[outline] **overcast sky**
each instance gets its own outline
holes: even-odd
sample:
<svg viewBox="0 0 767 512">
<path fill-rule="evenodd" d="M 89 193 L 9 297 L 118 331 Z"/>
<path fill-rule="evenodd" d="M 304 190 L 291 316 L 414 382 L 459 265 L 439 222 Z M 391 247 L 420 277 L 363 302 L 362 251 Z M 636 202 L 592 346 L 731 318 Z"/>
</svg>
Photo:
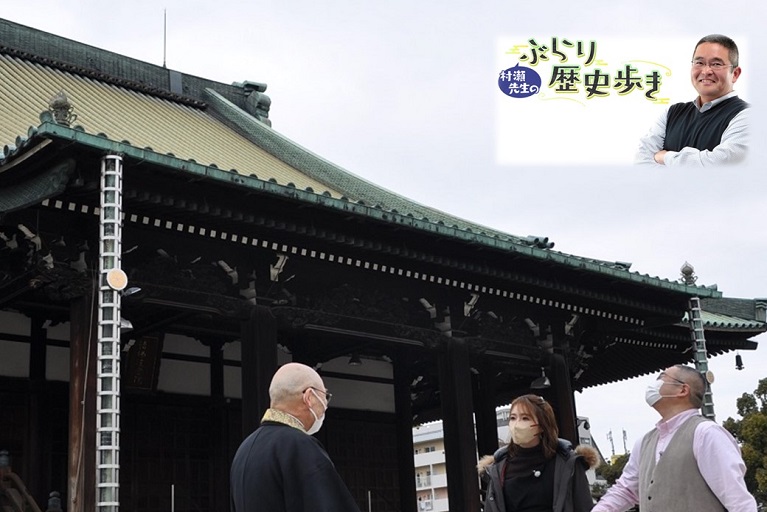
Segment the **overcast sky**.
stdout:
<svg viewBox="0 0 767 512">
<path fill-rule="evenodd" d="M 0 2 L 4 18 L 159 65 L 163 63 L 163 8 L 167 8 L 167 67 L 226 83 L 246 81 L 267 82 L 273 128 L 316 153 L 362 177 L 419 202 L 514 235 L 547 235 L 561 252 L 608 260 L 632 262 L 634 271 L 676 280 L 685 260 L 694 265 L 701 284 L 715 284 L 729 297 L 767 297 L 765 174 L 764 116 L 752 116 L 754 142 L 749 165 L 711 170 L 655 170 L 607 162 L 630 162 L 635 137 L 657 116 L 659 107 L 633 93 L 597 104 L 598 99 L 544 102 L 541 98 L 511 99 L 499 91 L 498 72 L 513 65 L 503 51 L 509 41 L 522 45 L 528 38 L 596 40 L 611 72 L 619 68 L 619 59 L 649 61 L 671 67 L 662 91 L 676 101 L 694 99 L 687 58 L 700 36 L 716 32 L 730 35 L 742 46 L 742 76 L 735 88 L 760 112 L 764 107 L 755 94 L 767 71 L 755 65 L 766 53 L 761 23 L 767 16 L 765 4 L 751 0 L 701 1 L 684 8 L 669 0 L 634 2 L 596 0 L 591 2 L 427 1 L 350 2 L 194 0 L 72 1 Z M 623 453 L 622 430 L 627 432 L 628 448 L 659 419 L 644 402 L 644 388 L 651 378 L 646 377 L 592 389 L 576 396 L 579 414 L 590 417 L 594 437 L 605 455 L 611 454 L 606 432 L 612 430 L 617 453 Z M 742 353 L 746 369 L 737 373 L 734 353 L 712 359 L 714 403 L 719 421 L 736 415 L 735 400 L 767 376 L 767 348 Z M 509 126 L 530 127 L 508 137 Z"/>
</svg>

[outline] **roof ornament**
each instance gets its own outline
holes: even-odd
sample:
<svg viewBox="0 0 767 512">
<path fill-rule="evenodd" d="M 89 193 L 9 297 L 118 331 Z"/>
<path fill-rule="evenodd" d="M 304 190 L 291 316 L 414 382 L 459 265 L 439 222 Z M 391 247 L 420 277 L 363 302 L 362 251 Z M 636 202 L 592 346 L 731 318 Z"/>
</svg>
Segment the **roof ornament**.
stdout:
<svg viewBox="0 0 767 512">
<path fill-rule="evenodd" d="M 69 126 L 76 120 L 77 115 L 73 113 L 73 108 L 65 92 L 61 90 L 51 99 L 48 106 L 55 122 L 65 126 Z"/>
<path fill-rule="evenodd" d="M 530 235 L 523 239 L 526 244 L 542 249 L 548 249 L 553 248 L 555 242 L 549 242 L 549 238 L 541 236 L 534 235 Z"/>
<path fill-rule="evenodd" d="M 681 275 L 680 281 L 684 284 L 689 285 L 694 285 L 697 280 L 695 273 L 694 267 L 686 261 L 685 262 L 680 269 Z"/>
</svg>

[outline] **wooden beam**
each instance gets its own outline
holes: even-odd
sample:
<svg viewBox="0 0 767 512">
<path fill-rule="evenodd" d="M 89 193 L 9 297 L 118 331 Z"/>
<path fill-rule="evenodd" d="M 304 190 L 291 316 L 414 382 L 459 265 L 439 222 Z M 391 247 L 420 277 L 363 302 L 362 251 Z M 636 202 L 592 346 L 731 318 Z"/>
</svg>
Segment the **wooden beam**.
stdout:
<svg viewBox="0 0 767 512">
<path fill-rule="evenodd" d="M 478 365 L 478 373 L 473 376 L 473 397 L 475 405 L 474 410 L 476 425 L 478 453 L 480 457 L 484 455 L 491 455 L 499 448 L 495 399 L 496 394 L 495 377 L 495 369 L 490 360 L 483 360 Z"/>
<path fill-rule="evenodd" d="M 408 370 L 412 357 L 407 349 L 399 348 L 395 352 L 393 364 L 394 392 L 396 419 L 396 433 L 398 468 L 398 476 L 400 511 L 405 512 L 416 512 L 416 493 L 414 459 L 412 407 L 410 392 L 411 375 Z"/>
<path fill-rule="evenodd" d="M 551 356 L 550 369 L 551 374 L 550 378 L 552 385 L 556 407 L 555 409 L 559 432 L 560 437 L 571 441 L 575 447 L 579 442 L 579 438 L 576 426 L 576 414 L 573 394 L 569 370 L 565 358 L 560 354 L 555 353 Z"/>
<path fill-rule="evenodd" d="M 97 336 L 96 315 L 94 296 L 86 295 L 71 301 L 70 356 L 68 484 L 67 495 L 68 503 L 66 510 L 73 512 L 82 512 L 93 509 L 96 503 L 95 486 L 96 438 L 96 403 L 95 398 L 96 382 Z"/>
<path fill-rule="evenodd" d="M 242 323 L 241 352 L 242 418 L 242 434 L 244 439 L 260 425 L 261 417 L 269 406 L 269 398 L 268 391 L 271 379 L 277 368 L 277 323 L 269 308 L 264 306 L 257 306 L 252 309 L 250 318 Z"/>
<path fill-rule="evenodd" d="M 31 278 L 38 272 L 29 271 L 21 275 L 15 277 L 9 282 L 0 287 L 0 307 L 4 304 L 12 301 L 12 299 L 21 295 L 32 289 L 31 283 Z"/>
<path fill-rule="evenodd" d="M 476 453 L 474 435 L 471 373 L 469 363 L 469 352 L 467 344 L 461 339 L 449 338 L 438 356 L 440 391 L 442 407 L 449 504 L 450 509 L 466 512 L 479 512 L 480 508 L 478 479 L 476 469 Z"/>
<path fill-rule="evenodd" d="M 208 339 L 203 343 L 209 346 L 210 362 L 209 368 L 210 374 L 210 392 L 211 396 L 214 401 L 224 398 L 224 371 L 223 348 L 223 342 L 215 339 Z"/>
<path fill-rule="evenodd" d="M 30 383 L 30 391 L 28 395 L 28 442 L 24 457 L 27 470 L 26 485 L 34 495 L 35 500 L 39 503 L 44 503 L 47 498 L 51 483 L 44 483 L 44 470 L 46 455 L 43 448 L 43 443 L 47 433 L 46 410 L 46 388 L 45 384 L 46 372 L 46 352 L 47 330 L 43 328 L 43 320 L 39 317 L 31 318 L 29 375 Z"/>
<path fill-rule="evenodd" d="M 228 478 L 218 478 L 217 475 L 225 475 L 229 474 L 228 433 L 227 425 L 228 415 L 224 390 L 223 342 L 216 339 L 207 340 L 210 352 L 211 423 L 211 433 L 210 454 L 211 466 L 210 470 L 211 510 L 225 510 L 229 504 Z"/>
</svg>

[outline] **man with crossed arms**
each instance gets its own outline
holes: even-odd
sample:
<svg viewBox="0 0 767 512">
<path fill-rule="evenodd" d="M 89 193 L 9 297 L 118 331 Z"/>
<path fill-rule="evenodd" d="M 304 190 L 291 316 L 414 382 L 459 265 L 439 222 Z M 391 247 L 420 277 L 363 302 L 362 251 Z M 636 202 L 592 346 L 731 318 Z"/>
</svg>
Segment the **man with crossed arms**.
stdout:
<svg viewBox="0 0 767 512">
<path fill-rule="evenodd" d="M 693 166 L 702 167 L 741 162 L 745 159 L 748 141 L 747 134 L 749 110 L 746 102 L 739 98 L 733 88 L 741 73 L 738 49 L 734 41 L 725 35 L 714 34 L 703 37 L 696 45 L 692 60 L 691 81 L 699 96 L 692 102 L 674 104 L 662 114 L 646 135 L 641 139 L 635 160 L 639 164 L 654 164 L 670 166 Z"/>
</svg>

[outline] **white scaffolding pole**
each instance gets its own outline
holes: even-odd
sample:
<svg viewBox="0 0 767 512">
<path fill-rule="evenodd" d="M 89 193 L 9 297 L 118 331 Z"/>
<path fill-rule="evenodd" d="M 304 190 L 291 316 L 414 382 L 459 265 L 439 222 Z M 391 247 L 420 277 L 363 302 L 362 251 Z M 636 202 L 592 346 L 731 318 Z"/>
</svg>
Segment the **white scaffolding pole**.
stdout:
<svg viewBox="0 0 767 512">
<path fill-rule="evenodd" d="M 96 425 L 97 430 L 96 465 L 96 510 L 103 512 L 117 512 L 119 508 L 120 361 L 121 290 L 125 288 L 127 278 L 121 268 L 122 188 L 122 156 L 108 155 L 101 160 L 101 182 L 99 260 L 98 329 L 98 343 Z"/>
</svg>

